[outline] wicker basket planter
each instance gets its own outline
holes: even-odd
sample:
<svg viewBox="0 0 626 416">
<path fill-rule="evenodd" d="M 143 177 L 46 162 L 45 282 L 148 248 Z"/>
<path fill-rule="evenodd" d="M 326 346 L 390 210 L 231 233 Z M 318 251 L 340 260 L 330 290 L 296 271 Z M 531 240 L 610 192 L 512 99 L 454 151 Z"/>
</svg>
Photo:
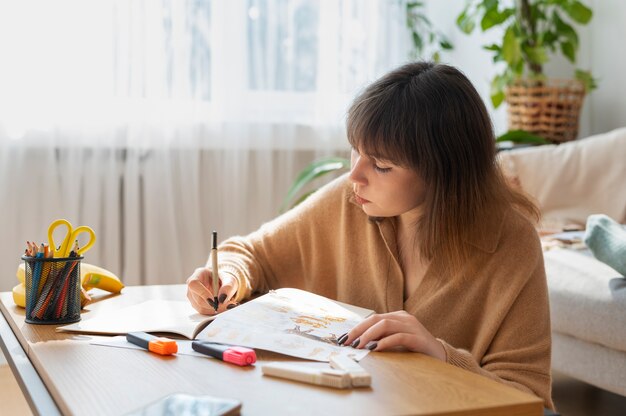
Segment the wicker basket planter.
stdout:
<svg viewBox="0 0 626 416">
<path fill-rule="evenodd" d="M 508 130 L 523 130 L 540 136 L 554 143 L 560 143 L 576 139 L 579 127 L 579 116 L 585 94 L 584 84 L 577 80 L 566 80 L 553 79 L 544 81 L 534 80 L 520 80 L 507 87 L 505 94 L 508 108 Z"/>
</svg>

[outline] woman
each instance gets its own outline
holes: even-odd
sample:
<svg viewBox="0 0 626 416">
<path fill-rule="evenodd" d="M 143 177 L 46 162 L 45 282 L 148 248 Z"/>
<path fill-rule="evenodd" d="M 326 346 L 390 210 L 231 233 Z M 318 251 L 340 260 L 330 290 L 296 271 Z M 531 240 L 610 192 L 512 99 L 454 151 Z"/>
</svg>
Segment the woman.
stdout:
<svg viewBox="0 0 626 416">
<path fill-rule="evenodd" d="M 453 67 L 428 63 L 411 63 L 394 70 L 368 87 L 353 103 L 347 117 L 348 138 L 353 148 L 351 173 L 331 182 L 300 205 L 248 236 L 231 238 L 220 245 L 220 275 L 219 312 L 255 293 L 281 287 L 294 287 L 377 311 L 340 339 L 341 344 L 378 351 L 401 349 L 420 352 L 537 395 L 552 409 L 551 395 L 550 356 L 551 343 L 548 299 L 541 247 L 530 218 L 537 220 L 536 206 L 506 185 L 495 162 L 495 137 L 485 105 L 467 78 Z M 213 313 L 210 262 L 188 278 L 188 297 L 196 310 L 207 315 Z"/>
</svg>

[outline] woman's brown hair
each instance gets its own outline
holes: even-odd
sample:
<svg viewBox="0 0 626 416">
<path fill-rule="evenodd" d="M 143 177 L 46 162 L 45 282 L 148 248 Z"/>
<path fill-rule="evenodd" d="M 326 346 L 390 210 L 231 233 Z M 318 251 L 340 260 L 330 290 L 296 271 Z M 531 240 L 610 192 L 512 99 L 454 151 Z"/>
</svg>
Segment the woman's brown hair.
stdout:
<svg viewBox="0 0 626 416">
<path fill-rule="evenodd" d="M 415 225 L 421 254 L 426 260 L 441 254 L 452 268 L 460 267 L 470 254 L 466 242 L 468 237 L 479 231 L 480 225 L 493 216 L 497 217 L 511 206 L 536 221 L 540 215 L 536 206 L 523 195 L 508 186 L 495 161 L 496 148 L 493 128 L 485 105 L 470 81 L 455 67 L 427 62 L 417 62 L 404 65 L 383 76 L 365 89 L 354 101 L 348 113 L 347 122 L 348 140 L 353 147 L 366 154 L 416 171 L 425 181 L 427 187 L 422 219 Z"/>
</svg>

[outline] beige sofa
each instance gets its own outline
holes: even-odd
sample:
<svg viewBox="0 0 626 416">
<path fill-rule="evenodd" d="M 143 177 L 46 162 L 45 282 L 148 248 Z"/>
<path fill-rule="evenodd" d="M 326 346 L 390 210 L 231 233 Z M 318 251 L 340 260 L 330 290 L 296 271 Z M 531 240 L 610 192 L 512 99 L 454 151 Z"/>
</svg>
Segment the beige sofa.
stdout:
<svg viewBox="0 0 626 416">
<path fill-rule="evenodd" d="M 562 373 L 615 393 L 626 396 L 626 279 L 610 267 L 594 258 L 588 250 L 552 249 L 544 252 L 551 307 L 553 342 L 552 367 Z M 542 227 L 558 230 L 567 224 L 585 225 L 588 215 L 602 213 L 622 223 L 626 223 L 626 127 L 607 133 L 556 146 L 544 146 L 501 152 L 499 158 L 506 174 L 535 199 L 542 211 L 543 218 Z"/>
</svg>

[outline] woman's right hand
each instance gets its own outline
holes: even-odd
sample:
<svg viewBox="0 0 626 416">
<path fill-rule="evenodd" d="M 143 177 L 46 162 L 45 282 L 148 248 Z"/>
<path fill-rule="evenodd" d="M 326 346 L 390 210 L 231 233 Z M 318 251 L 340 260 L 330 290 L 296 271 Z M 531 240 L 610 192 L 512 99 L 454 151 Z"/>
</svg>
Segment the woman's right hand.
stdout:
<svg viewBox="0 0 626 416">
<path fill-rule="evenodd" d="M 232 300 L 238 289 L 238 282 L 230 273 L 221 273 L 219 277 L 220 283 L 218 294 L 218 306 L 217 311 L 214 306 L 214 295 L 212 292 L 212 273 L 207 267 L 202 267 L 196 269 L 192 275 L 187 280 L 187 296 L 192 305 L 195 310 L 202 314 L 209 315 L 214 315 L 232 307 L 237 304 Z"/>
</svg>

